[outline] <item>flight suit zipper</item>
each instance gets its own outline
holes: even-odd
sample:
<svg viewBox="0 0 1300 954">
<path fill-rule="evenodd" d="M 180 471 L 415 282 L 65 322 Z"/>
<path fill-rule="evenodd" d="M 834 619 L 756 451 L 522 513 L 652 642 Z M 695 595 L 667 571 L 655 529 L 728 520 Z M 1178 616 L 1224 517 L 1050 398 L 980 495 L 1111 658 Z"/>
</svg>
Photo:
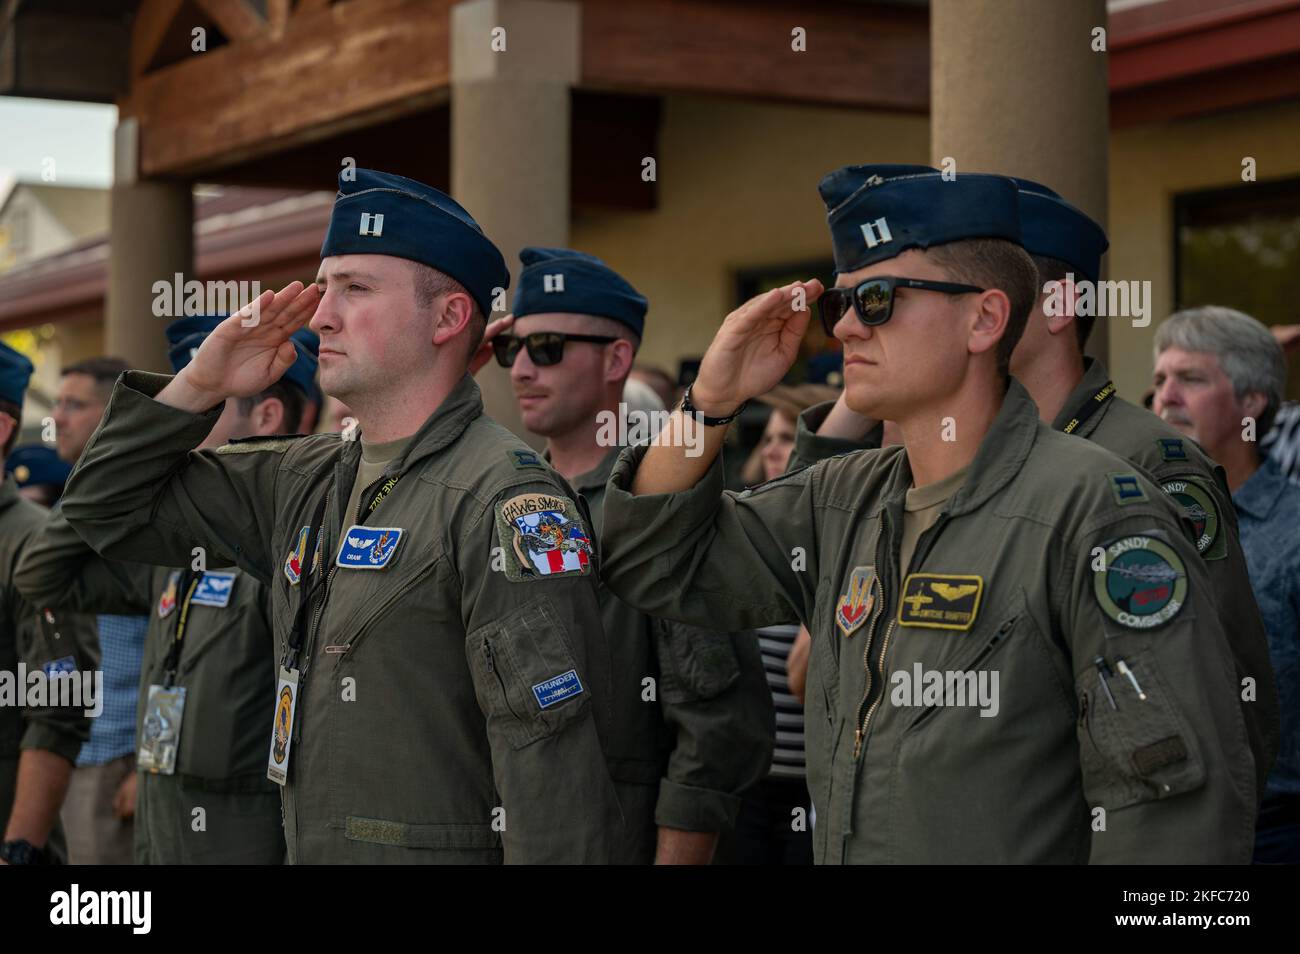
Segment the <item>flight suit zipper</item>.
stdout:
<svg viewBox="0 0 1300 954">
<path fill-rule="evenodd" d="M 870 662 L 870 651 L 876 626 L 881 615 L 885 612 L 887 599 L 881 572 L 880 544 L 882 535 L 882 528 L 887 519 L 887 512 L 882 510 L 880 519 L 877 524 L 873 547 L 877 570 L 873 584 L 879 586 L 880 605 L 876 608 L 869 625 L 863 653 L 863 665 L 866 676 L 866 683 L 862 700 L 859 705 L 858 712 L 860 717 L 874 686 L 874 677 Z M 852 758 L 857 759 L 861 750 L 866 728 L 870 720 L 874 704 L 864 718 L 860 718 L 855 730 L 855 741 Z M 892 631 L 892 621 L 885 635 L 886 646 Z"/>
<path fill-rule="evenodd" d="M 855 760 L 860 756 L 867 737 L 873 715 L 884 695 L 886 657 L 892 635 L 897 625 L 897 614 L 891 611 L 889 624 L 884 635 L 877 663 L 882 689 L 880 695 L 872 701 L 855 733 L 855 742 L 853 756 Z M 905 573 L 900 567 L 900 591 L 907 576 L 912 572 L 912 568 L 923 562 L 934 542 L 948 518 L 948 514 L 945 510 L 939 516 L 935 524 L 920 538 Z M 870 695 L 874 680 L 869 661 L 870 645 L 870 640 L 864 650 L 864 667 L 867 672 L 867 688 L 859 708 L 859 714 Z M 882 510 L 882 522 L 888 519 L 887 511 Z M 884 600 L 884 590 L 882 581 L 882 603 Z M 876 622 L 873 618 L 872 631 Z M 877 578 L 882 578 L 878 571 Z M 877 565 L 879 567 L 879 551 Z"/>
<path fill-rule="evenodd" d="M 516 720 L 522 721 L 510 702 L 507 688 L 496 664 L 494 653 L 489 641 L 485 636 L 482 646 L 484 658 L 488 673 L 494 675 L 499 685 L 502 695 L 507 707 Z"/>
<path fill-rule="evenodd" d="M 975 657 L 957 668 L 961 671 L 968 672 L 975 668 L 992 654 L 1015 625 L 1019 618 L 1017 615 L 1002 623 L 994 634 L 982 648 Z M 943 706 L 927 706 L 913 722 L 909 729 L 914 729 L 926 719 L 938 711 Z"/>
</svg>

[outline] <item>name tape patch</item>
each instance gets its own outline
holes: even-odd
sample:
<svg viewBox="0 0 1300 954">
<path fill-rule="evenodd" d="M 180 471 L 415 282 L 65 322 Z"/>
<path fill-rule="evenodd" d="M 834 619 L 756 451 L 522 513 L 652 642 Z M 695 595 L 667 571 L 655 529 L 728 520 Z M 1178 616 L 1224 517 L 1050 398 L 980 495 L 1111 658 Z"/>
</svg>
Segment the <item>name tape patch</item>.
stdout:
<svg viewBox="0 0 1300 954">
<path fill-rule="evenodd" d="M 206 571 L 195 589 L 190 601 L 191 605 L 200 605 L 221 608 L 227 607 L 231 597 L 236 574 L 232 572 L 220 572 Z"/>
<path fill-rule="evenodd" d="M 346 530 L 336 558 L 336 566 L 349 569 L 383 569 L 392 561 L 404 532 L 403 528 L 383 528 L 354 525 Z"/>
<path fill-rule="evenodd" d="M 977 617 L 984 583 L 982 576 L 923 573 L 912 573 L 905 579 L 903 596 L 900 601 L 898 620 L 900 624 L 916 627 L 955 630 L 969 630 Z"/>
</svg>

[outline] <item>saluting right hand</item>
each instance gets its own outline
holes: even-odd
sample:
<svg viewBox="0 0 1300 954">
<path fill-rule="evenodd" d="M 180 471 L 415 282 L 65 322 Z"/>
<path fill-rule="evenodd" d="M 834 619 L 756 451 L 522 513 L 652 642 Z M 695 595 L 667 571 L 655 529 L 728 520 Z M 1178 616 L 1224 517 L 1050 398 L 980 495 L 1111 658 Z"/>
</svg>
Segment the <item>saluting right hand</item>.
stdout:
<svg viewBox="0 0 1300 954">
<path fill-rule="evenodd" d="M 244 397 L 259 394 L 279 379 L 296 360 L 296 350 L 290 340 L 291 334 L 310 320 L 319 301 L 319 291 L 314 284 L 304 287 L 302 282 L 295 281 L 278 292 L 266 291 L 254 302 L 222 321 L 206 338 L 191 361 L 157 397 L 159 401 L 187 410 L 198 411 L 212 407 L 229 397 Z"/>
<path fill-rule="evenodd" d="M 812 313 L 812 306 L 824 290 L 821 282 L 815 279 L 808 282 L 795 282 L 756 296 L 727 316 L 702 360 L 698 375 L 691 391 L 692 401 L 699 410 L 711 416 L 724 416 L 731 413 L 745 400 L 767 392 L 781 381 L 798 356 L 798 351 Z"/>
<path fill-rule="evenodd" d="M 468 369 L 469 375 L 476 375 L 493 357 L 493 339 L 508 330 L 513 322 L 513 314 L 507 314 L 502 317 L 487 323 L 482 341 L 474 354 L 470 358 Z"/>
</svg>

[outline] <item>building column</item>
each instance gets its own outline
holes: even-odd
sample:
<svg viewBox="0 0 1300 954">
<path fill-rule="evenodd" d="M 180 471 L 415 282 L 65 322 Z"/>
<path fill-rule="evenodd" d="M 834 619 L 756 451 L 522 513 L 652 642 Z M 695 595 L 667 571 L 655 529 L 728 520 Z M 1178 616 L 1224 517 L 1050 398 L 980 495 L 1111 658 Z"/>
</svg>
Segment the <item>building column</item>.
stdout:
<svg viewBox="0 0 1300 954">
<path fill-rule="evenodd" d="M 578 83 L 580 54 L 580 6 L 568 0 L 465 0 L 451 9 L 451 186 L 453 197 L 463 204 L 505 256 L 513 277 L 519 273 L 518 252 L 523 246 L 566 246 L 569 241 L 570 207 L 570 89 Z M 507 374 L 495 364 L 478 375 L 487 413 L 515 432 L 537 441 L 523 430 Z M 506 311 L 513 298 L 513 285 L 506 299 Z"/>
<path fill-rule="evenodd" d="M 164 328 L 170 317 L 156 317 L 153 312 L 154 282 L 165 281 L 170 288 L 179 272 L 183 281 L 193 278 L 193 202 L 190 182 L 138 180 L 136 160 L 137 125 L 130 118 L 119 123 L 115 136 L 115 173 L 110 199 L 109 275 L 103 353 L 124 358 L 133 368 L 159 371 L 170 370 Z"/>
<path fill-rule="evenodd" d="M 1105 226 L 1107 220 L 1109 135 L 1107 53 L 1094 51 L 1094 31 L 1107 25 L 1105 0 L 1072 0 L 1068 3 L 1044 3 L 1039 0 L 931 0 L 931 159 L 937 167 L 947 156 L 955 160 L 957 172 L 994 172 L 1026 177 L 1046 184 Z M 1107 358 L 1109 331 L 1104 320 L 1096 322 L 1088 351 Z"/>
</svg>

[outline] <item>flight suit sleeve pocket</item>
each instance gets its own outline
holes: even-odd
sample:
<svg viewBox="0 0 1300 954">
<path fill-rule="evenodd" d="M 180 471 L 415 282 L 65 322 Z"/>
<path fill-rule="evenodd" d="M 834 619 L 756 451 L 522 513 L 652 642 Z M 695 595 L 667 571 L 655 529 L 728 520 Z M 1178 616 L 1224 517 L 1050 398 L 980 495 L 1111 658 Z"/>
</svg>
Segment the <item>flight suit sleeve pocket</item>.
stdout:
<svg viewBox="0 0 1300 954">
<path fill-rule="evenodd" d="M 501 730 L 511 746 L 518 749 L 558 732 L 588 709 L 590 692 L 586 673 L 580 669 L 570 642 L 549 599 L 544 597 L 525 603 L 506 616 L 467 635 L 466 652 L 479 703 L 488 720 L 489 734 Z"/>
<path fill-rule="evenodd" d="M 657 618 L 656 625 L 658 654 L 660 665 L 660 695 L 664 702 L 673 704 L 712 699 L 733 686 L 741 676 L 732 634 L 705 630 Z"/>
<path fill-rule="evenodd" d="M 1146 699 L 1119 672 L 1107 677 L 1108 696 L 1095 667 L 1089 667 L 1076 681 L 1080 711 L 1077 732 L 1085 792 L 1089 806 L 1115 810 L 1192 791 L 1205 784 L 1205 767 L 1195 738 L 1188 729 L 1164 683 L 1151 653 L 1145 650 L 1128 658 L 1127 663 L 1137 678 Z"/>
</svg>

